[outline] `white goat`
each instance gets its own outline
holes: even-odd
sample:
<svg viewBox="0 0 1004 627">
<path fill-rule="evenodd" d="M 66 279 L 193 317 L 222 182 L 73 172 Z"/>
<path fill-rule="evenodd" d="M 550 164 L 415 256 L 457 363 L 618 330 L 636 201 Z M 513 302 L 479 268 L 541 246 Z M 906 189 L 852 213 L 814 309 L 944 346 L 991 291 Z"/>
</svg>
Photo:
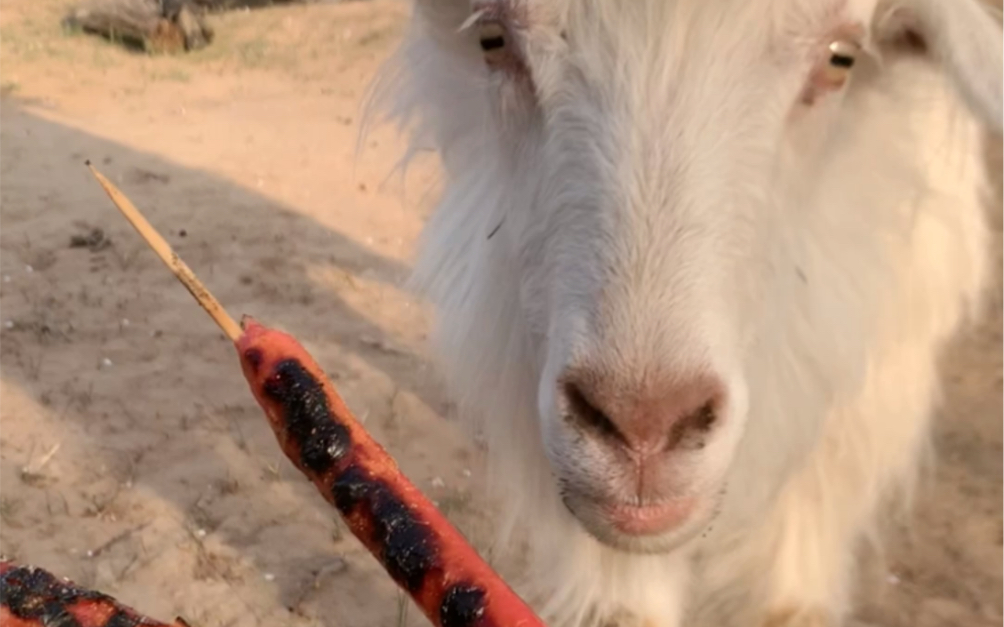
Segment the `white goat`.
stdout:
<svg viewBox="0 0 1004 627">
<path fill-rule="evenodd" d="M 1002 117 L 1002 35 L 997 21 L 974 0 L 418 0 L 408 34 L 375 93 L 390 98 L 390 113 L 413 132 L 413 150 L 438 150 L 445 174 L 441 203 L 427 227 L 416 278 L 439 312 L 435 339 L 463 415 L 486 435 L 494 482 L 504 492 L 510 519 L 530 528 L 531 579 L 519 587 L 554 627 L 619 622 L 657 626 L 839 626 L 850 612 L 855 550 L 880 518 L 880 505 L 909 486 L 924 451 L 938 394 L 937 355 L 977 301 L 988 270 L 979 123 L 1001 130 Z"/>
</svg>

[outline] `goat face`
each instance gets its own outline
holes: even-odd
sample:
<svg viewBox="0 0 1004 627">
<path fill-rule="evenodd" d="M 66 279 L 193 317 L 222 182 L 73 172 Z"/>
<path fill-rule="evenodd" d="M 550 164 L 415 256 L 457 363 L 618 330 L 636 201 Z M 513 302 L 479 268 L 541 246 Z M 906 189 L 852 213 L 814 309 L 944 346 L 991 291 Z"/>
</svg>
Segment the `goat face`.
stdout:
<svg viewBox="0 0 1004 627">
<path fill-rule="evenodd" d="M 938 0 L 903 0 L 899 2 L 801 1 L 494 2 L 427 4 L 419 5 L 419 40 L 406 50 L 415 93 L 424 94 L 430 134 L 441 150 L 448 177 L 446 205 L 496 200 L 493 223 L 480 244 L 441 242 L 467 251 L 494 246 L 505 248 L 518 286 L 524 342 L 532 347 L 541 440 L 564 503 L 590 534 L 609 546 L 636 552 L 668 551 L 701 533 L 712 519 L 744 438 L 767 426 L 748 420 L 759 368 L 767 368 L 771 340 L 809 316 L 797 301 L 800 273 L 792 259 L 800 221 L 811 220 L 823 196 L 869 182 L 867 136 L 850 160 L 840 153 L 853 135 L 849 99 L 865 100 L 882 72 L 877 55 L 892 59 L 925 53 Z M 986 56 L 1000 69 L 999 36 L 986 34 L 985 16 L 964 18 L 982 34 L 954 71 L 969 100 L 1000 125 L 1000 78 L 966 76 L 965 62 Z M 809 432 L 821 415 L 787 416 L 789 430 Z M 851 331 L 867 326 L 868 309 L 848 312 L 842 328 Z M 785 433 L 778 433 L 778 456 L 784 456 Z M 979 10 L 963 2 L 962 13 Z"/>
<path fill-rule="evenodd" d="M 533 52 L 520 54 L 527 67 L 511 66 L 532 76 L 541 114 L 533 139 L 533 166 L 520 183 L 534 189 L 533 213 L 522 227 L 524 243 L 520 256 L 525 312 L 542 353 L 538 400 L 544 447 L 568 510 L 600 541 L 625 550 L 654 551 L 672 549 L 705 529 L 717 507 L 727 473 L 747 424 L 747 352 L 764 319 L 756 303 L 765 301 L 771 288 L 764 263 L 779 214 L 770 197 L 790 115 L 804 97 L 815 59 L 827 64 L 827 45 L 837 37 L 822 31 L 783 53 L 768 34 L 745 28 L 748 22 L 698 4 L 639 8 L 627 2 L 618 8 L 598 7 L 574 18 L 553 46 L 560 51 L 547 68 L 533 69 Z"/>
</svg>

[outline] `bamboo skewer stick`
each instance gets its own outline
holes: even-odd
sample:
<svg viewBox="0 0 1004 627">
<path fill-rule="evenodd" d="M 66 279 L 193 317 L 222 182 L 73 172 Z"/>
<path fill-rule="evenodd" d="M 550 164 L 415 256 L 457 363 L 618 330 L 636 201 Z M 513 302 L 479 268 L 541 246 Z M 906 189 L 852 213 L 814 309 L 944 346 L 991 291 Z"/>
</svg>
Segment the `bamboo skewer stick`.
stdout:
<svg viewBox="0 0 1004 627">
<path fill-rule="evenodd" d="M 236 341 L 242 334 L 241 327 L 225 310 L 219 302 L 198 279 L 193 272 L 123 193 L 95 168 L 88 160 L 87 166 L 115 205 L 160 258 L 219 326 L 231 341 Z"/>
</svg>

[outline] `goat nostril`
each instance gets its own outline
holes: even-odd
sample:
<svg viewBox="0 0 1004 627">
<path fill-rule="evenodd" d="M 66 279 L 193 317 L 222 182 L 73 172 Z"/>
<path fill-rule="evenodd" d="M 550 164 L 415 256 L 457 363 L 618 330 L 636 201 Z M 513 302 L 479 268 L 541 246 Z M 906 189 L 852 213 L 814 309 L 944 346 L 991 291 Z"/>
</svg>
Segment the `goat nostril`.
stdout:
<svg viewBox="0 0 1004 627">
<path fill-rule="evenodd" d="M 698 431 L 708 431 L 717 419 L 717 413 L 713 401 L 708 401 L 696 412 L 690 418 L 693 423 L 691 426 Z"/>
<path fill-rule="evenodd" d="M 602 436 L 624 442 L 624 437 L 610 418 L 601 410 L 596 407 L 583 393 L 577 384 L 573 382 L 566 382 L 563 386 L 566 400 L 568 404 L 568 417 L 572 420 L 586 428 L 590 429 Z"/>
<path fill-rule="evenodd" d="M 699 449 L 704 447 L 706 436 L 718 418 L 716 406 L 714 400 L 709 400 L 695 411 L 688 415 L 683 417 L 674 424 L 670 432 L 665 450 L 671 450 L 679 448 L 695 448 Z"/>
</svg>

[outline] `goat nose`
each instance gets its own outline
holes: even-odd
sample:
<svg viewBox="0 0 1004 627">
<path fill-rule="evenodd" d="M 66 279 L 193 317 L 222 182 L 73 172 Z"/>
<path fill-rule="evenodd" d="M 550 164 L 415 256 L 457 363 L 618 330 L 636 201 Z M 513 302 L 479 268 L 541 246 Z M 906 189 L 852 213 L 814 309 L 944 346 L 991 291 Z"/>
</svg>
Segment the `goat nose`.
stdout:
<svg viewBox="0 0 1004 627">
<path fill-rule="evenodd" d="M 725 386 L 718 377 L 702 376 L 686 378 L 667 378 L 662 383 L 650 381 L 640 385 L 580 371 L 562 379 L 561 390 L 565 403 L 565 417 L 573 426 L 592 437 L 630 449 L 640 455 L 677 450 L 703 448 L 706 438 L 717 424 L 725 403 Z"/>
</svg>

